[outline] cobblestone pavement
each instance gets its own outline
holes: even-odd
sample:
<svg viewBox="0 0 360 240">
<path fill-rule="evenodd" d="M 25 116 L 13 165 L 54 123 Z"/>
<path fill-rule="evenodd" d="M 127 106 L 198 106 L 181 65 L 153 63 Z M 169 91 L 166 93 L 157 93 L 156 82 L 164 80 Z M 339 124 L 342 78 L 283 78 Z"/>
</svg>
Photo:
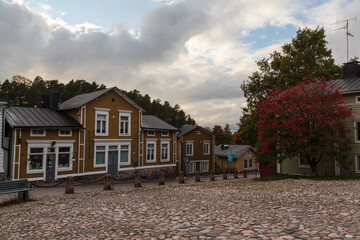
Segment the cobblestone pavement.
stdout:
<svg viewBox="0 0 360 240">
<path fill-rule="evenodd" d="M 360 181 L 335 181 L 287 180 L 268 182 L 245 181 L 240 179 L 223 181 L 195 183 L 181 185 L 149 186 L 139 189 L 127 189 L 119 188 L 112 191 L 99 191 L 76 193 L 72 195 L 55 195 L 39 198 L 35 201 L 0 208 L 0 239 L 345 239 L 360 239 Z"/>
</svg>

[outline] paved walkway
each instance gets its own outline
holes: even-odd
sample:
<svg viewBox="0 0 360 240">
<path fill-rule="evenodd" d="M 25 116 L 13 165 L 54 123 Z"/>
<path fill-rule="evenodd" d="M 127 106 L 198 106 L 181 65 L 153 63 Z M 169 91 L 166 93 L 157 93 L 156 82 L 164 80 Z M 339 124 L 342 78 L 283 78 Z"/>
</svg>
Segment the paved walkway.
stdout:
<svg viewBox="0 0 360 240">
<path fill-rule="evenodd" d="M 39 197 L 37 201 L 0 208 L 0 230 L 2 239 L 360 239 L 360 181 L 329 181 L 295 180 L 291 179 L 271 182 L 259 182 L 233 179 L 225 181 L 190 183 L 184 185 L 146 186 L 140 189 L 132 188 L 126 189 L 119 187 L 112 191 L 96 191 L 77 193 L 71 195 L 59 194 L 43 197 Z"/>
</svg>

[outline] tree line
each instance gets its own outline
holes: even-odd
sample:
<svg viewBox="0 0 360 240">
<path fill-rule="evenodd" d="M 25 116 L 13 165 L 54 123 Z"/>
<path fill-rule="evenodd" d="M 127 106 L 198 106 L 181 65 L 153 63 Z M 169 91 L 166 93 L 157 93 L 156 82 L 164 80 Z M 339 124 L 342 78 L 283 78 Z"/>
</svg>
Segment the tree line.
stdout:
<svg viewBox="0 0 360 240">
<path fill-rule="evenodd" d="M 58 91 L 59 95 L 59 104 L 77 95 L 88 93 L 104 89 L 106 89 L 106 85 L 93 82 L 89 82 L 85 80 L 72 80 L 67 83 L 61 83 L 57 80 L 45 80 L 40 76 L 36 76 L 34 80 L 31 80 L 25 77 L 18 75 L 14 75 L 11 80 L 7 79 L 4 82 L 0 83 L 0 99 L 8 100 L 12 101 L 12 106 L 33 107 L 41 107 L 41 93 L 49 93 L 52 91 Z M 172 107 L 168 101 L 162 103 L 160 99 L 153 99 L 147 94 L 143 95 L 137 90 L 128 91 L 120 89 L 124 94 L 140 106 L 145 110 L 145 114 L 154 115 L 176 127 L 183 125 L 195 125 L 196 121 L 188 114 L 185 113 L 177 103 Z"/>
</svg>

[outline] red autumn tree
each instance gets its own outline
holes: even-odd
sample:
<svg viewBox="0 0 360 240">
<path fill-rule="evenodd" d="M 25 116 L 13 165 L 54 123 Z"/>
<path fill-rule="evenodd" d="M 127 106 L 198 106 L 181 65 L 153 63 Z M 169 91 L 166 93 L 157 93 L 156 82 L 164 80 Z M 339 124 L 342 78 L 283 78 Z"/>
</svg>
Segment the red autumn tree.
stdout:
<svg viewBox="0 0 360 240">
<path fill-rule="evenodd" d="M 258 105 L 256 113 L 259 119 L 256 128 L 259 136 L 257 145 L 259 152 L 258 157 L 260 162 L 274 163 L 301 156 L 306 159 L 310 167 L 313 176 L 317 176 L 317 166 L 320 161 L 332 161 L 336 160 L 340 167 L 346 167 L 346 153 L 350 146 L 349 140 L 345 137 L 346 131 L 344 125 L 344 120 L 352 117 L 352 108 L 344 104 L 342 95 L 332 82 L 322 79 L 320 80 L 304 81 L 299 85 L 290 88 L 285 90 L 275 90 L 271 93 L 262 101 Z"/>
</svg>

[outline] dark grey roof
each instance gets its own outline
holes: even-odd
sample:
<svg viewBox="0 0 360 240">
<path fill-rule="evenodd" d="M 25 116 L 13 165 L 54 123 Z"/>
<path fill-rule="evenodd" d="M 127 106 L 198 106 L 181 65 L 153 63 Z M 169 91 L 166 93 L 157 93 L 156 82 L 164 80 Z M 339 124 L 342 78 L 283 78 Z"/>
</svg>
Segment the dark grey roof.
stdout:
<svg viewBox="0 0 360 240">
<path fill-rule="evenodd" d="M 215 146 L 214 152 L 215 154 L 215 156 L 226 157 L 229 155 L 227 154 L 234 154 L 234 158 L 238 158 L 239 157 L 250 148 L 250 149 L 254 150 L 251 146 L 247 145 L 224 145 L 228 147 L 225 149 L 221 149 L 221 145 L 217 145 L 219 146 Z"/>
<path fill-rule="evenodd" d="M 142 128 L 145 130 L 165 130 L 174 131 L 178 130 L 178 129 L 169 124 L 155 116 L 151 115 L 143 115 L 142 118 Z"/>
<path fill-rule="evenodd" d="M 352 76 L 354 77 L 343 78 L 345 79 L 334 80 L 332 83 L 336 86 L 340 88 L 339 91 L 344 94 L 360 92 L 360 77 Z"/>
<path fill-rule="evenodd" d="M 83 127 L 81 124 L 69 116 L 65 113 L 60 111 L 54 111 L 47 108 L 40 108 L 18 107 L 10 107 L 5 109 L 5 118 L 12 128 L 39 128 L 56 129 L 60 128 L 73 129 L 82 129 Z"/>
<path fill-rule="evenodd" d="M 66 110 L 75 109 L 79 108 L 92 101 L 96 99 L 110 91 L 113 90 L 132 105 L 138 109 L 142 111 L 143 111 L 143 109 L 124 94 L 116 87 L 112 87 L 114 88 L 110 88 L 93 92 L 84 94 L 78 95 L 60 104 L 59 107 L 60 110 Z"/>
<path fill-rule="evenodd" d="M 179 132 L 178 137 L 181 137 L 192 131 L 197 128 L 199 128 L 204 131 L 211 135 L 213 135 L 212 133 L 205 129 L 200 126 L 196 125 L 192 125 L 194 126 L 186 126 L 179 129 L 180 130 L 180 134 Z"/>
</svg>

